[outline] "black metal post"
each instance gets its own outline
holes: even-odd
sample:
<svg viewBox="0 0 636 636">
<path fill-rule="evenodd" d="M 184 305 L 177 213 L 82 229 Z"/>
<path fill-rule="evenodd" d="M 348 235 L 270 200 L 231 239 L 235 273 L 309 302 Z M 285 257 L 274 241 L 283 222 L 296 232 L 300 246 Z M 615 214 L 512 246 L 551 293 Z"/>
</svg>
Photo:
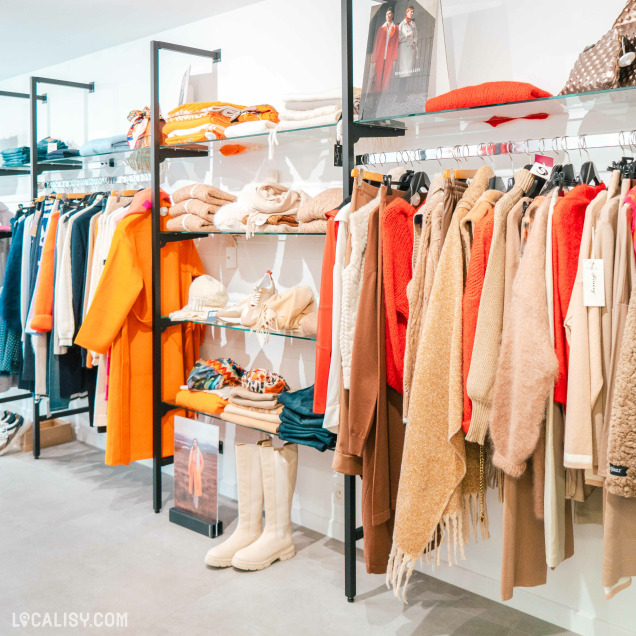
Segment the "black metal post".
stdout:
<svg viewBox="0 0 636 636">
<path fill-rule="evenodd" d="M 164 412 L 162 405 L 162 354 L 161 349 L 162 331 L 160 322 L 161 314 L 161 233 L 160 210 L 160 165 L 165 155 L 161 148 L 159 117 L 160 112 L 159 95 L 159 53 L 161 49 L 202 57 L 210 58 L 214 63 L 221 60 L 221 50 L 210 51 L 153 40 L 151 44 L 151 155 L 151 189 L 152 205 L 151 209 L 152 231 L 152 302 L 153 324 L 153 488 L 153 506 L 156 513 L 160 513 L 162 506 L 162 476 L 161 469 L 163 464 L 162 451 L 162 419 Z"/>
<path fill-rule="evenodd" d="M 31 77 L 30 80 L 30 167 L 31 189 L 31 195 L 32 199 L 37 198 L 38 190 L 37 181 L 37 98 L 36 100 L 38 82 L 36 77 Z M 35 443 L 34 445 L 34 454 L 35 452 Z"/>
<path fill-rule="evenodd" d="M 352 182 L 351 171 L 354 166 L 353 109 L 353 77 L 352 44 L 353 37 L 352 28 L 352 0 L 341 0 L 341 20 L 342 74 L 342 135 L 343 197 L 351 196 L 352 190 Z"/>
<path fill-rule="evenodd" d="M 8 97 L 15 98 L 30 99 L 30 93 L 25 93 L 9 91 L 4 91 L 0 90 L 0 97 Z M 43 103 L 47 101 L 47 95 L 39 95 L 35 98 L 39 101 L 42 101 Z"/>
<path fill-rule="evenodd" d="M 356 594 L 356 487 L 355 476 L 345 474 L 344 479 L 345 535 L 345 592 L 348 602 L 354 602 Z"/>
<path fill-rule="evenodd" d="M 157 239 L 160 233 L 160 155 L 159 100 L 159 45 L 158 41 L 151 41 L 151 187 L 152 205 L 151 212 L 152 234 L 152 297 L 153 325 L 161 314 L 161 248 Z M 161 330 L 154 326 L 153 331 L 153 457 L 153 506 L 156 513 L 160 513 L 162 506 L 162 487 L 161 470 L 162 448 L 162 409 L 158 406 L 162 400 L 161 389 L 162 362 L 161 357 Z"/>
<path fill-rule="evenodd" d="M 32 425 L 33 429 L 33 453 L 34 459 L 39 459 L 40 455 L 40 400 L 38 397 L 34 397 L 33 404 L 33 421 Z"/>
</svg>

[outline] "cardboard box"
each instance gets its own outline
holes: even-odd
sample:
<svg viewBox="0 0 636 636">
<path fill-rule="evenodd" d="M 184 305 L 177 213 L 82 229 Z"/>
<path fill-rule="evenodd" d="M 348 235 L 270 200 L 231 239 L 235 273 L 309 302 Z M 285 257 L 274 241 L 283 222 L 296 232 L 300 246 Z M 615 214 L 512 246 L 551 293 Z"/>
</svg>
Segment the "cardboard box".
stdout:
<svg viewBox="0 0 636 636">
<path fill-rule="evenodd" d="M 73 441 L 75 437 L 73 428 L 70 422 L 57 419 L 51 420 L 40 422 L 40 447 L 43 448 L 61 444 Z M 22 440 L 22 450 L 30 453 L 33 449 L 33 427 L 31 426 L 29 431 L 26 432 Z"/>
</svg>

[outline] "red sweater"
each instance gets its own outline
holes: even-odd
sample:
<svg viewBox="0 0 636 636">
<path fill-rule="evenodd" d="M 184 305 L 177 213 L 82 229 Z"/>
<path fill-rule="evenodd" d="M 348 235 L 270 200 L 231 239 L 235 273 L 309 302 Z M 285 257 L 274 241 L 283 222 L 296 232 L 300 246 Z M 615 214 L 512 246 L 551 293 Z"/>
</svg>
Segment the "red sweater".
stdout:
<svg viewBox="0 0 636 636">
<path fill-rule="evenodd" d="M 565 405 L 567 394 L 567 379 L 569 355 L 569 346 L 566 339 L 564 323 L 570 300 L 578 266 L 578 260 L 586 209 L 589 204 L 606 186 L 602 184 L 596 187 L 585 185 L 576 186 L 557 202 L 554 210 L 552 224 L 552 249 L 555 349 L 559 365 L 559 376 L 555 385 L 554 400 Z"/>
<path fill-rule="evenodd" d="M 462 303 L 463 321 L 462 337 L 463 341 L 463 373 L 464 413 L 462 425 L 464 432 L 468 432 L 472 415 L 472 403 L 467 393 L 466 387 L 474 343 L 478 313 L 492 239 L 494 227 L 494 208 L 491 208 L 481 220 L 476 224 L 473 235 L 473 242 Z"/>
<path fill-rule="evenodd" d="M 335 260 L 337 233 L 337 224 L 334 219 L 338 209 L 328 213 L 326 240 L 323 255 L 317 325 L 317 334 L 313 412 L 319 414 L 324 414 L 326 406 L 327 391 L 332 343 L 333 282 L 333 271 Z"/>
<path fill-rule="evenodd" d="M 387 383 L 396 391 L 403 394 L 403 379 L 404 359 L 409 309 L 406 288 L 412 277 L 412 256 L 414 240 L 413 219 L 416 209 L 403 199 L 397 198 L 382 212 L 381 223 L 382 249 L 382 269 L 384 293 L 386 335 L 386 359 Z"/>
</svg>

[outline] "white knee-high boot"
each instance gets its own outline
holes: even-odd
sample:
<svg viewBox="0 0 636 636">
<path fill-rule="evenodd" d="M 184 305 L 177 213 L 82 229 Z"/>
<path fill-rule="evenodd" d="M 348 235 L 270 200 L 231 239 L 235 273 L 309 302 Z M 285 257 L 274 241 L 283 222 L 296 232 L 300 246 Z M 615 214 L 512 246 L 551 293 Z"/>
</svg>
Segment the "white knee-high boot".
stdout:
<svg viewBox="0 0 636 636">
<path fill-rule="evenodd" d="M 232 566 L 242 570 L 263 570 L 277 560 L 286 560 L 292 558 L 295 554 L 291 531 L 291 508 L 297 473 L 298 457 L 298 446 L 294 444 L 286 444 L 281 448 L 275 449 L 269 441 L 260 446 L 265 508 L 265 528 L 261 536 L 253 543 L 237 552 L 232 560 Z"/>
<path fill-rule="evenodd" d="M 238 524 L 233 534 L 224 542 L 210 549 L 205 558 L 205 563 L 210 566 L 221 567 L 229 567 L 236 552 L 256 541 L 262 533 L 263 490 L 261 464 L 259 445 L 237 444 L 235 450 L 237 473 L 238 503 Z"/>
</svg>

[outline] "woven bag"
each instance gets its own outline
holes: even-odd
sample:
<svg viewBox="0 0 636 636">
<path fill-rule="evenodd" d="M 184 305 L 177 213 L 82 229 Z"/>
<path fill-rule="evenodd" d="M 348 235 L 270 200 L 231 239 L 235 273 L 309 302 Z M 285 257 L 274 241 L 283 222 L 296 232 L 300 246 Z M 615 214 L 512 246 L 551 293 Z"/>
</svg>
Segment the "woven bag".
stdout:
<svg viewBox="0 0 636 636">
<path fill-rule="evenodd" d="M 628 64 L 624 66 L 633 56 L 624 55 L 634 50 L 634 44 L 636 40 L 636 0 L 629 0 L 623 10 L 614 23 L 612 29 L 608 32 L 596 43 L 586 48 L 579 56 L 560 95 L 612 89 L 636 84 L 636 64 L 633 60 Z"/>
</svg>

